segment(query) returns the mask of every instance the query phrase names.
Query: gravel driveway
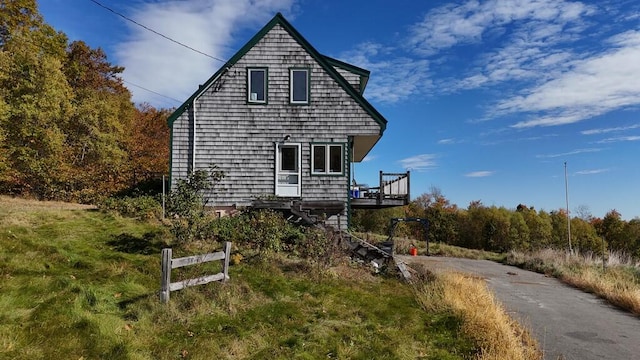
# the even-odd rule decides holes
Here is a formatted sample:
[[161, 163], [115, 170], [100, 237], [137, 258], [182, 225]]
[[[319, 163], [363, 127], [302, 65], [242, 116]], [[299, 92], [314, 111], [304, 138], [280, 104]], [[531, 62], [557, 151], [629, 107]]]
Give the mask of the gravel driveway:
[[443, 257], [409, 256], [397, 256], [410, 266], [413, 262], [421, 262], [434, 271], [453, 270], [476, 275], [485, 279], [488, 285], [509, 312], [524, 325], [531, 329], [543, 350], [547, 360], [595, 360], [608, 359], [615, 360], [640, 359], [640, 318], [634, 316], [609, 305], [599, 298], [563, 284], [555, 278], [485, 260], [475, 260]]

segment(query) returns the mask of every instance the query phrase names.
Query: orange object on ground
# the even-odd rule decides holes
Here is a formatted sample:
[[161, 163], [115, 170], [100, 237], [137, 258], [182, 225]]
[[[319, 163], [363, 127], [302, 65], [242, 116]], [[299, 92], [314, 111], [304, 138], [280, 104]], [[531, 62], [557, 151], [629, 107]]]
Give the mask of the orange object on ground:
[[417, 252], [417, 248], [413, 247], [411, 247], [409, 252], [411, 256], [417, 256], [418, 250]]

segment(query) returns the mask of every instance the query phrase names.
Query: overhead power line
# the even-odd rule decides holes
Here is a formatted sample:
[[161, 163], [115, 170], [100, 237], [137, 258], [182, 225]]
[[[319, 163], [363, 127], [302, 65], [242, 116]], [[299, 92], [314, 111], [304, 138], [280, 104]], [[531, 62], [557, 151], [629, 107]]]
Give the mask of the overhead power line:
[[183, 43], [173, 39], [132, 19], [104, 5], [96, 0], [88, 0], [99, 6], [111, 12], [116, 15], [121, 17], [128, 21], [129, 21], [143, 28], [148, 31], [149, 31], [170, 41], [186, 48], [190, 50], [210, 58], [224, 63], [226, 61], [217, 57], [208, 54]]
[[179, 100], [174, 98], [157, 92], [144, 87], [126, 80], [122, 79], [122, 81], [132, 86], [136, 87], [154, 94], [165, 98], [169, 99], [178, 103], [182, 103], [184, 101]]
[[[149, 89], [140, 85], [131, 82], [123, 79], [121, 76], [112, 73], [111, 78], [119, 80], [130, 85], [141, 89], [159, 96], [169, 99], [178, 103], [182, 103], [183, 101], [174, 98], [160, 93]], [[21, 37], [20, 41], [28, 43], [45, 51], [49, 50], [44, 43], [37, 43], [33, 41], [27, 37]], [[2, 72], [6, 74], [10, 74], [12, 72], [8, 69], [4, 68], [0, 68], [0, 72]]]

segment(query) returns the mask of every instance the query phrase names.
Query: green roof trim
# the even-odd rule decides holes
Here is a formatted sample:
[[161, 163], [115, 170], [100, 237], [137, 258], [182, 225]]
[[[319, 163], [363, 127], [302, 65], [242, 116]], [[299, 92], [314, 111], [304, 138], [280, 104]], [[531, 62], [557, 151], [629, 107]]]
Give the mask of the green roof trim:
[[387, 120], [352, 86], [349, 83], [333, 66], [340, 67], [358, 74], [366, 75], [367, 80], [369, 71], [344, 62], [321, 55], [284, 17], [281, 13], [278, 13], [237, 52], [212, 76], [193, 94], [181, 105], [172, 113], [168, 119], [168, 124], [171, 129], [173, 122], [191, 106], [194, 100], [198, 97], [205, 91], [221, 76], [240, 59], [252, 48], [271, 30], [277, 25], [282, 26], [320, 65], [380, 126], [380, 134], [381, 136], [386, 128]]
[[364, 93], [364, 91], [368, 82], [370, 74], [370, 71], [356, 66], [334, 58], [325, 55], [324, 57], [330, 65], [340, 68], [344, 70], [360, 76], [360, 94]]

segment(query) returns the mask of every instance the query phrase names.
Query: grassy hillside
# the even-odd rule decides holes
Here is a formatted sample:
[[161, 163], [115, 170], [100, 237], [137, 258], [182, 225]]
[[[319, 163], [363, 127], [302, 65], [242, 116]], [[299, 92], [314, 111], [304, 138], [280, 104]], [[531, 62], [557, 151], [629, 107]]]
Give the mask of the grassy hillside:
[[[383, 359], [459, 359], [473, 357], [477, 350], [472, 340], [461, 333], [461, 318], [449, 310], [427, 311], [417, 301], [411, 287], [395, 280], [371, 276], [366, 270], [344, 265], [318, 275], [306, 262], [279, 257], [270, 262], [246, 260], [230, 269], [231, 281], [225, 284], [215, 283], [172, 293], [169, 305], [160, 304], [157, 294], [160, 280], [160, 250], [167, 243], [167, 236], [161, 225], [118, 217], [87, 208], [56, 203], [42, 203], [0, 198], [0, 359], [172, 359], [181, 358], [204, 359], [314, 359], [318, 358]], [[216, 264], [174, 273], [178, 277], [190, 277], [197, 272], [216, 271]], [[174, 249], [178, 256], [186, 255], [184, 249]]]

